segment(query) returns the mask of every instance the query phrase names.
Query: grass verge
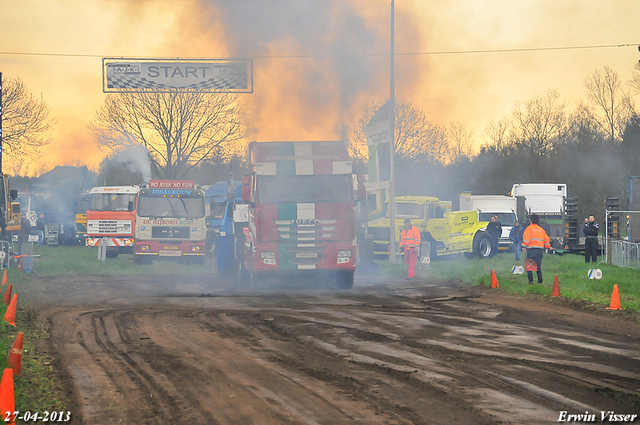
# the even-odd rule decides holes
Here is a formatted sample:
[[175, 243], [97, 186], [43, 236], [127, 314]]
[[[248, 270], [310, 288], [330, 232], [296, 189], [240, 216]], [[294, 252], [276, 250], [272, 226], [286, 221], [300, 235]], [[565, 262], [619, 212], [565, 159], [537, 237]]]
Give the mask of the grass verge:
[[[562, 297], [587, 301], [608, 306], [610, 306], [614, 283], [618, 285], [621, 308], [640, 312], [640, 270], [610, 266], [603, 262], [596, 264], [585, 264], [583, 256], [571, 254], [559, 255], [545, 255], [542, 264], [544, 285], [529, 285], [526, 273], [522, 275], [512, 274], [513, 265], [524, 266], [524, 254], [518, 262], [512, 253], [502, 253], [492, 258], [486, 259], [475, 258], [468, 260], [462, 256], [434, 261], [417, 276], [443, 281], [458, 278], [473, 285], [491, 286], [491, 270], [495, 271], [501, 290], [514, 294], [535, 294], [551, 296], [555, 277], [557, 274]], [[380, 273], [397, 276], [406, 275], [406, 264], [391, 264], [386, 260], [380, 263]], [[601, 269], [602, 279], [588, 279], [588, 269]], [[534, 281], [538, 280], [534, 272]]]

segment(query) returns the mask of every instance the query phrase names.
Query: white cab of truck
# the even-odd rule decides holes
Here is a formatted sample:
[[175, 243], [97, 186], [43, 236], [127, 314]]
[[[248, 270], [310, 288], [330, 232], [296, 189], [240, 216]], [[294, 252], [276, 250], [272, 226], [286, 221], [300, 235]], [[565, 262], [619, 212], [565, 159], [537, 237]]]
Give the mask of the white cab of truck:
[[511, 191], [511, 196], [515, 198], [521, 196], [525, 198], [525, 209], [527, 213], [534, 213], [543, 216], [562, 216], [564, 205], [564, 199], [567, 195], [567, 185], [559, 183], [524, 183], [522, 184], [514, 184]]
[[511, 250], [512, 243], [509, 237], [510, 232], [517, 218], [517, 198], [503, 195], [474, 195], [469, 192], [460, 193], [460, 210], [478, 210], [478, 221], [490, 221], [491, 216], [498, 215], [498, 220], [502, 226], [502, 233], [499, 243], [499, 251]]

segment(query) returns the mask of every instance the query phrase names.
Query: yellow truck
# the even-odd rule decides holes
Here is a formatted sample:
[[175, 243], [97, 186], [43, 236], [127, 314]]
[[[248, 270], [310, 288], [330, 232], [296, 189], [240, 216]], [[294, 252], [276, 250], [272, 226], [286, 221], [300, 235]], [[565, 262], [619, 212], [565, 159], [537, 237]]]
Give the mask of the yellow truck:
[[[405, 218], [411, 219], [412, 224], [420, 230], [423, 242], [430, 242], [430, 253], [421, 253], [422, 256], [428, 256], [432, 259], [441, 256], [457, 254], [463, 254], [469, 258], [475, 256], [486, 258], [493, 254], [493, 246], [491, 237], [486, 231], [487, 222], [479, 222], [477, 211], [452, 211], [451, 202], [428, 196], [400, 196], [395, 199], [395, 210], [396, 242], [398, 242]], [[386, 201], [384, 205], [384, 216], [368, 222], [367, 230], [374, 243], [374, 254], [388, 256], [390, 247], [390, 202]]]

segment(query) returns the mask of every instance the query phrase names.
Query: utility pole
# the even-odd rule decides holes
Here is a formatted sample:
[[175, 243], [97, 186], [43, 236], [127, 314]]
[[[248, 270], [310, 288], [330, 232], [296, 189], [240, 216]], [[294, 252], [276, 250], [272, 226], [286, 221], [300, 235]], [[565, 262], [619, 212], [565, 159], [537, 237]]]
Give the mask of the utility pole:
[[2, 99], [3, 95], [2, 80], [2, 74], [0, 71], [0, 175], [2, 175], [2, 161], [3, 139], [2, 130], [3, 110]]
[[395, 202], [395, 167], [394, 162], [395, 140], [394, 132], [395, 112], [394, 55], [394, 0], [391, 0], [391, 36], [390, 67], [390, 144], [389, 148], [390, 154], [390, 189], [389, 187], [390, 200], [390, 263], [397, 263], [395, 246], [396, 240], [396, 232], [395, 217], [396, 213]]

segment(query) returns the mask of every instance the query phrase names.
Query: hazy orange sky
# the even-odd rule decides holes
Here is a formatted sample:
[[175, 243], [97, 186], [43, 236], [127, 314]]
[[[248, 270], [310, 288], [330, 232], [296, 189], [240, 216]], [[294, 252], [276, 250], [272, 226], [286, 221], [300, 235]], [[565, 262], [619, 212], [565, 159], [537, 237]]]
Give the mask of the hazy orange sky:
[[[94, 170], [103, 157], [85, 126], [103, 102], [101, 57], [186, 58], [254, 58], [254, 94], [239, 94], [246, 140], [325, 140], [345, 138], [372, 102], [389, 97], [390, 1], [374, 0], [25, 0], [0, 0], [0, 71], [5, 77], [20, 77], [34, 95], [42, 94], [57, 124], [51, 132], [52, 143], [45, 149], [45, 170], [61, 165], [85, 164]], [[638, 59], [640, 0], [530, 0], [526, 1], [454, 0], [444, 1], [396, 0], [395, 7], [396, 43], [396, 98], [425, 111], [431, 121], [445, 127], [458, 120], [474, 131], [474, 142], [480, 145], [485, 124], [508, 115], [515, 102], [525, 100], [555, 88], [570, 108], [585, 98], [584, 79], [596, 70], [611, 67], [624, 80], [628, 80]], [[512, 50], [522, 51], [464, 53], [469, 51]], [[629, 45], [622, 47], [587, 48], [588, 46]]]

